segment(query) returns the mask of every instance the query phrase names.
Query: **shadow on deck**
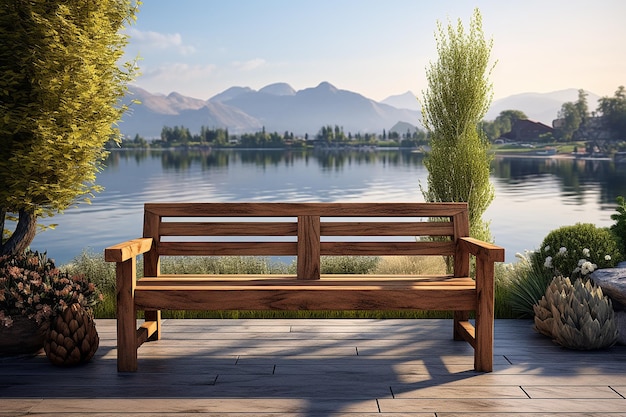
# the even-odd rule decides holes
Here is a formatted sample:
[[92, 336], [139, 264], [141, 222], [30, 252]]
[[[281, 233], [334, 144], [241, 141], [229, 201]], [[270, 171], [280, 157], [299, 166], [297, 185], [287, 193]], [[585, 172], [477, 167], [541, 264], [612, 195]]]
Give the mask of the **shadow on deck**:
[[226, 415], [285, 416], [433, 416], [503, 415], [537, 416], [551, 414], [597, 416], [626, 416], [626, 347], [620, 345], [604, 351], [584, 352], [564, 350], [533, 331], [531, 322], [524, 320], [496, 320], [494, 372], [485, 374], [473, 372], [473, 350], [467, 343], [452, 341], [452, 320], [165, 320], [162, 341], [146, 343], [139, 350], [139, 372], [119, 374], [116, 369], [115, 320], [97, 320], [101, 341], [97, 356], [87, 365], [71, 368], [59, 368], [51, 365], [43, 354], [0, 358], [0, 415], [85, 415], [90, 414], [136, 416]]

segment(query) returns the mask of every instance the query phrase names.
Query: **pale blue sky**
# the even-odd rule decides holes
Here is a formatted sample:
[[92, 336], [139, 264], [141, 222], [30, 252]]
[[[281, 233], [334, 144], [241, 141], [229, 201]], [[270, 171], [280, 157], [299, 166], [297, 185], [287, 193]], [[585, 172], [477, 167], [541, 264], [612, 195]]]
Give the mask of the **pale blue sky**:
[[492, 59], [498, 61], [491, 77], [496, 99], [523, 92], [549, 92], [569, 88], [582, 88], [603, 96], [612, 96], [618, 86], [626, 84], [626, 23], [626, 0], [527, 0], [523, 1], [477, 0], [473, 2], [457, 0], [152, 0], [144, 0], [136, 23], [128, 31], [131, 37], [127, 52], [128, 56], [139, 55], [142, 74], [134, 83], [150, 92], [167, 94], [173, 91], [205, 100], [232, 86], [245, 86], [258, 89], [275, 82], [287, 82], [296, 90], [315, 86], [326, 80], [338, 88], [354, 91], [377, 101], [410, 90], [418, 96], [426, 89], [425, 75], [428, 62], [438, 60], [434, 35], [437, 22], [462, 20], [467, 28], [475, 6], [481, 11], [485, 36], [493, 39]]

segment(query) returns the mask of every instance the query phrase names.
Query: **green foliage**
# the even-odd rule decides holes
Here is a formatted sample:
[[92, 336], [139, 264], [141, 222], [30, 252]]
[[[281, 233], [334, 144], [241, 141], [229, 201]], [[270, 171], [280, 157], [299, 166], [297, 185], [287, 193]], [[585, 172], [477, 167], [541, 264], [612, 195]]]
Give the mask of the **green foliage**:
[[618, 244], [618, 247], [622, 255], [626, 255], [626, 201], [623, 196], [618, 196], [616, 200], [617, 200], [617, 213], [611, 215], [611, 219], [616, 222], [609, 228]]
[[119, 32], [125, 25], [133, 20], [137, 6], [130, 0], [101, 0], [94, 2], [81, 0], [15, 1], [5, 0], [0, 15], [0, 36], [2, 43], [0, 50], [0, 132], [0, 214], [27, 212], [33, 216], [54, 215], [80, 200], [89, 201], [90, 196], [100, 189], [95, 183], [96, 174], [101, 168], [101, 162], [105, 155], [103, 145], [110, 137], [120, 135], [115, 125], [128, 106], [119, 103], [126, 91], [126, 85], [133, 78], [135, 71], [133, 63], [120, 64], [127, 38]]
[[520, 317], [531, 317], [535, 314], [533, 306], [544, 296], [546, 290], [554, 276], [561, 275], [576, 277], [585, 277], [595, 269], [615, 266], [621, 257], [616, 241], [607, 229], [599, 228], [591, 224], [579, 224], [572, 226], [566, 226], [552, 231], [544, 238], [540, 250], [522, 255], [518, 254], [519, 262], [511, 266], [509, 272], [511, 276], [508, 299], [513, 313]]
[[[544, 267], [552, 272], [553, 276], [562, 275], [569, 277], [575, 274], [586, 274], [597, 268], [614, 267], [622, 258], [615, 239], [609, 230], [605, 228], [599, 228], [592, 224], [586, 223], [579, 223], [572, 226], [565, 226], [550, 232], [544, 239], [538, 253], [533, 259], [536, 267]], [[585, 271], [583, 267], [592, 268]], [[587, 261], [590, 265], [585, 264]]]
[[484, 40], [481, 16], [477, 8], [470, 24], [470, 32], [466, 34], [461, 21], [455, 27], [449, 24], [446, 31], [438, 22], [437, 48], [439, 55], [439, 61], [431, 65], [427, 72], [428, 89], [424, 94], [422, 106], [423, 122], [431, 137], [431, 150], [424, 162], [428, 170], [428, 189], [421, 191], [428, 202], [468, 202], [470, 215], [470, 232], [473, 237], [487, 241], [491, 240], [488, 224], [482, 220], [482, 216], [494, 197], [494, 191], [489, 179], [491, 157], [489, 153], [489, 143], [479, 130], [479, 125], [489, 107], [492, 97], [492, 87], [488, 79], [490, 72], [488, 68], [492, 43]]
[[323, 256], [321, 259], [320, 271], [324, 274], [367, 274], [372, 272], [380, 260], [380, 257], [364, 256]]
[[546, 289], [553, 277], [552, 271], [547, 269], [540, 265], [533, 259], [538, 255], [535, 253], [527, 253], [524, 255], [518, 254], [518, 262], [510, 265], [508, 273], [510, 277], [509, 281], [507, 299], [512, 312], [515, 317], [526, 318], [530, 318], [534, 316], [533, 306], [544, 296]]
[[534, 308], [535, 314], [535, 327], [537, 331], [551, 338], [560, 345], [567, 348], [579, 350], [585, 350], [600, 349], [612, 346], [617, 340], [617, 328], [611, 301], [603, 295], [601, 288], [592, 284], [590, 280], [576, 279], [573, 284], [569, 278], [556, 276], [549, 285], [544, 296]]
[[161, 272], [165, 274], [171, 273], [188, 274], [271, 274], [287, 273], [287, 267], [281, 263], [271, 263], [269, 258], [265, 257], [243, 256], [226, 256], [224, 257], [163, 257], [161, 261]]
[[557, 136], [562, 140], [569, 141], [573, 139], [575, 134], [579, 129], [585, 123], [589, 116], [588, 107], [586, 98], [588, 94], [582, 89], [578, 91], [578, 100], [575, 102], [567, 102], [563, 104], [557, 116], [561, 123], [556, 132]]
[[504, 134], [510, 132], [515, 121], [529, 119], [524, 112], [517, 110], [505, 110], [498, 115], [495, 120], [491, 122], [487, 121], [482, 121], [480, 124], [481, 129], [483, 130], [489, 140], [492, 141]]
[[604, 125], [610, 130], [613, 139], [624, 139], [626, 136], [626, 89], [624, 86], [620, 86], [613, 97], [604, 97], [599, 100], [598, 105], [598, 112], [601, 113]]

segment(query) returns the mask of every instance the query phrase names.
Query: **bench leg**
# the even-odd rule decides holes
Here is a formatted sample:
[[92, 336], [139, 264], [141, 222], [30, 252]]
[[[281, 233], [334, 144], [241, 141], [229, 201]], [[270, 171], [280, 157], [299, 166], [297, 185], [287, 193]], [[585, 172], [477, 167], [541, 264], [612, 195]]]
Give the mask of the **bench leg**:
[[134, 304], [134, 293], [135, 261], [134, 258], [117, 264], [116, 273], [117, 289], [116, 287], [117, 305], [117, 362], [118, 372], [132, 372], [137, 370], [137, 335], [136, 310]]
[[492, 372], [493, 368], [494, 325], [493, 303], [484, 302], [486, 303], [479, 303], [476, 313], [475, 328], [475, 371], [480, 372]]
[[493, 368], [494, 327], [494, 270], [495, 266], [493, 262], [486, 262], [477, 256], [476, 269], [477, 301], [475, 327], [475, 370], [479, 372], [492, 372]]

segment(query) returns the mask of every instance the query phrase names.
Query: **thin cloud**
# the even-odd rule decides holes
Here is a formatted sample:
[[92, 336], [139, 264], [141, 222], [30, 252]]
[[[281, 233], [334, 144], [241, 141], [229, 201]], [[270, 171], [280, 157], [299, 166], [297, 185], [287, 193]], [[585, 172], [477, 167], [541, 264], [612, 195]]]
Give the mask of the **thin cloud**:
[[239, 70], [244, 71], [249, 71], [257, 69], [266, 65], [267, 63], [265, 60], [260, 58], [256, 58], [256, 59], [249, 60], [244, 62], [236, 61], [232, 63], [232, 66]]
[[173, 33], [173, 34], [150, 31], [141, 31], [134, 28], [129, 28], [126, 33], [129, 35], [134, 46], [139, 48], [162, 49], [174, 49], [184, 56], [190, 55], [196, 52], [195, 47], [184, 44], [182, 37], [179, 33]]
[[164, 82], [174, 80], [178, 81], [182, 80], [199, 79], [204, 79], [212, 74], [215, 70], [216, 66], [212, 64], [202, 65], [191, 65], [183, 63], [174, 63], [151, 68], [142, 69], [142, 74], [140, 78], [144, 81], [151, 81], [149, 82], [159, 81]]

